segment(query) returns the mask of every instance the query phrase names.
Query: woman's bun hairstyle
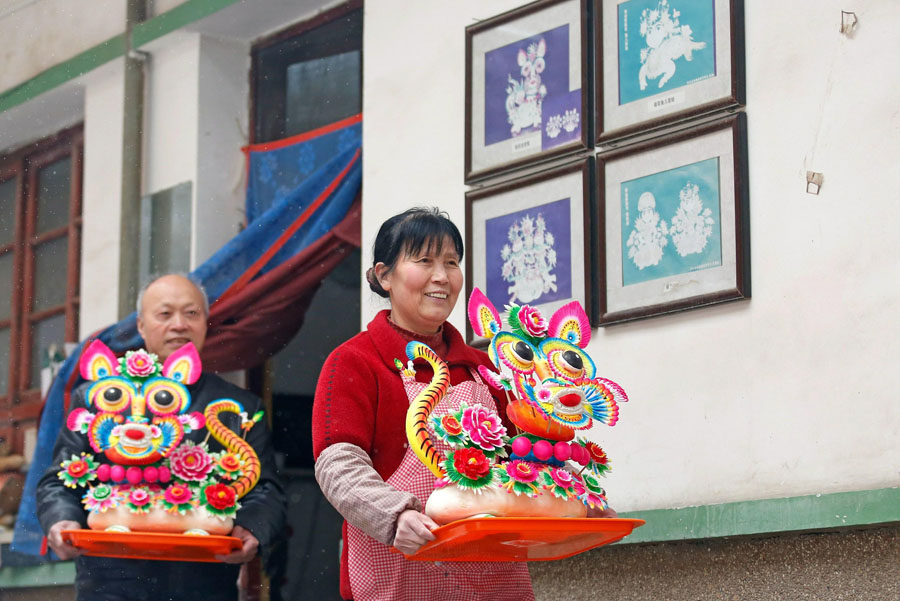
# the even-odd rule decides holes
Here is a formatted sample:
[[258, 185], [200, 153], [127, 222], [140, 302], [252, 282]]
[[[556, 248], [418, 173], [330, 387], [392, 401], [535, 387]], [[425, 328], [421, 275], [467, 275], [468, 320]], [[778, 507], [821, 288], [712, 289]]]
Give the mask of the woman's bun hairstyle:
[[371, 290], [378, 295], [384, 298], [389, 298], [389, 293], [384, 290], [377, 278], [374, 266], [373, 267], [369, 267], [365, 273], [366, 280]]

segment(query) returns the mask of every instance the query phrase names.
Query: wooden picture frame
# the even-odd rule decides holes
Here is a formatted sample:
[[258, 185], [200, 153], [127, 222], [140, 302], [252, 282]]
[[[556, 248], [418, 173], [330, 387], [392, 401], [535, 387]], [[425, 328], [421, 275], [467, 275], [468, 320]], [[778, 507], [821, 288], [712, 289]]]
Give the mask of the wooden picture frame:
[[599, 212], [597, 220], [598, 266], [595, 319], [603, 326], [750, 297], [749, 198], [748, 183], [746, 114], [740, 113], [703, 125], [597, 156]]
[[481, 22], [466, 28], [465, 137], [465, 182], [469, 183], [516, 168], [590, 148], [593, 109], [590, 91], [589, 4], [583, 0], [540, 0]]
[[[548, 316], [568, 301], [577, 300], [590, 312], [592, 288], [591, 216], [595, 211], [593, 204], [593, 159], [584, 158], [520, 179], [466, 193], [466, 299], [475, 287], [480, 288], [500, 312], [505, 322], [507, 304], [530, 304]], [[486, 339], [475, 337], [469, 324], [466, 341], [476, 345], [486, 343]]]
[[603, 145], [622, 138], [640, 134], [729, 107], [736, 107], [745, 103], [745, 77], [743, 0], [594, 0], [596, 82], [596, 144]]

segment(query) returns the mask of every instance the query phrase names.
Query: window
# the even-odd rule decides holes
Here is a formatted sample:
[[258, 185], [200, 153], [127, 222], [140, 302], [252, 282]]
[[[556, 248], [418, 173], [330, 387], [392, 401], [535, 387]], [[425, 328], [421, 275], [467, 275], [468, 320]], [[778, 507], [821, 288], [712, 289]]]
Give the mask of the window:
[[6, 438], [16, 452], [22, 452], [22, 434], [25, 428], [34, 424], [41, 410], [41, 372], [53, 356], [61, 357], [65, 342], [77, 342], [81, 203], [81, 171], [83, 139], [81, 128], [75, 128], [0, 158], [0, 437]]
[[254, 124], [254, 143], [264, 143], [307, 132], [357, 114], [361, 112], [361, 85], [363, 12], [360, 3], [351, 2], [260, 43], [253, 50]]

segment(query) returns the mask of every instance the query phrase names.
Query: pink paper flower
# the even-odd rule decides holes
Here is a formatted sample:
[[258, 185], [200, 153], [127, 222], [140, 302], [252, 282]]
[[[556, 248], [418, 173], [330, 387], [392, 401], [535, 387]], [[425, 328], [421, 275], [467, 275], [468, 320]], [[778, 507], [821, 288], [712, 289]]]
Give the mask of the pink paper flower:
[[564, 469], [550, 469], [550, 477], [556, 485], [564, 489], [570, 489], [573, 485], [572, 473]]
[[539, 310], [528, 305], [523, 305], [518, 313], [518, 318], [526, 333], [534, 337], [541, 337], [546, 336], [548, 330], [548, 326], [547, 322], [541, 314]]
[[549, 403], [551, 399], [553, 394], [550, 388], [546, 388], [542, 386], [539, 382], [534, 389], [536, 399], [541, 402]]
[[148, 512], [152, 508], [153, 496], [147, 488], [141, 487], [130, 489], [127, 494], [127, 504], [129, 508], [133, 513], [144, 514]]
[[540, 472], [532, 463], [520, 460], [515, 460], [506, 463], [506, 473], [514, 480], [518, 482], [531, 483], [537, 480]]
[[198, 430], [205, 426], [205, 418], [200, 412], [193, 412], [189, 414], [182, 414], [177, 416], [178, 421], [180, 422], [187, 432], [194, 430]]
[[176, 449], [169, 457], [169, 463], [172, 474], [178, 478], [187, 481], [204, 481], [215, 465], [214, 459], [200, 446], [189, 443], [185, 443]]
[[86, 434], [90, 425], [94, 419], [95, 415], [86, 409], [82, 408], [77, 408], [72, 411], [67, 418], [67, 426], [70, 430]]
[[125, 360], [125, 364], [128, 374], [134, 377], [148, 377], [157, 372], [157, 356], [142, 349], [137, 351], [130, 351], [126, 353]]
[[193, 494], [191, 490], [188, 486], [179, 484], [174, 484], [165, 489], [163, 493], [165, 502], [175, 505], [179, 505], [188, 503], [193, 499]]
[[488, 410], [480, 405], [465, 408], [462, 417], [462, 426], [467, 432], [471, 440], [483, 450], [490, 451], [503, 447], [506, 430], [497, 414]]

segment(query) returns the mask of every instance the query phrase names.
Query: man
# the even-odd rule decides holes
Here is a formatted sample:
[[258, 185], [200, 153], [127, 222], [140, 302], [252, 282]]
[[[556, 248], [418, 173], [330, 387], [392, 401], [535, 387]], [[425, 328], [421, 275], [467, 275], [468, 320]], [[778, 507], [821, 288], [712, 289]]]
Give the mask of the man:
[[[63, 428], [57, 440], [53, 463], [37, 485], [38, 516], [47, 535], [50, 547], [63, 559], [76, 558], [76, 592], [79, 601], [208, 599], [213, 600], [236, 600], [239, 565], [251, 560], [279, 534], [285, 523], [284, 494], [276, 479], [271, 437], [264, 420], [249, 431], [247, 440], [258, 454], [262, 468], [259, 482], [241, 501], [242, 508], [236, 514], [232, 535], [242, 540], [242, 548], [219, 558], [225, 563], [198, 563], [118, 559], [81, 556], [81, 550], [62, 541], [62, 530], [86, 528], [86, 517], [80, 501], [81, 492], [65, 487], [57, 475], [60, 462], [82, 452], [91, 452], [85, 436]], [[185, 276], [171, 274], [160, 277], [146, 286], [139, 295], [137, 327], [148, 351], [156, 354], [161, 364], [175, 351], [189, 342], [201, 350], [206, 336], [209, 307], [205, 292]], [[202, 412], [209, 403], [222, 398], [230, 398], [240, 402], [250, 415], [261, 409], [260, 399], [212, 374], [204, 374], [188, 388], [191, 395], [190, 411]], [[73, 393], [71, 408], [84, 407], [85, 384]], [[222, 414], [223, 424], [239, 433], [239, 418], [232, 414]], [[186, 439], [201, 442], [207, 434], [204, 428], [185, 435]]]

